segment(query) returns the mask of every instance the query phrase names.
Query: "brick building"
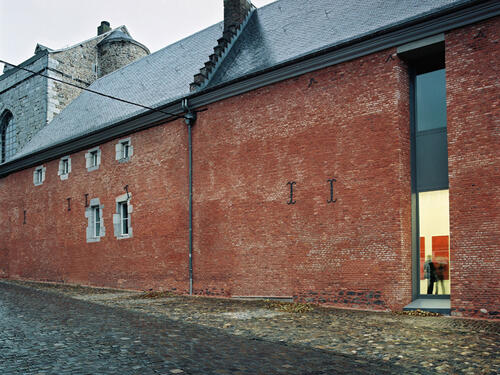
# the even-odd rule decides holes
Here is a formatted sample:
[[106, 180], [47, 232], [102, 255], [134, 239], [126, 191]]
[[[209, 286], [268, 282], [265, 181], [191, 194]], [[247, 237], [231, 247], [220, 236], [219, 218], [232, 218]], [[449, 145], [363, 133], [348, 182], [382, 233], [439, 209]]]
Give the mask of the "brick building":
[[498, 317], [500, 293], [500, 196], [498, 43], [500, 5], [493, 1], [436, 1], [360, 2], [280, 0], [257, 10], [245, 0], [225, 0], [224, 21], [95, 80], [90, 89], [147, 106], [150, 110], [85, 91], [0, 168], [0, 272], [5, 277], [143, 289], [150, 288], [231, 297], [280, 297], [344, 307], [375, 309], [427, 308], [463, 316]]

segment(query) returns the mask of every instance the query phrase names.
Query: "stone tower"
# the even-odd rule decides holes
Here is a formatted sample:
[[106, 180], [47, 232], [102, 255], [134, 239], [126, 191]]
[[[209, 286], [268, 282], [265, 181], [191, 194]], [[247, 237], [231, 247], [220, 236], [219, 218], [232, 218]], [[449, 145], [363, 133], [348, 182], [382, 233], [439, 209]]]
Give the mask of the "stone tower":
[[[0, 163], [6, 162], [13, 157], [15, 152], [19, 151], [35, 136], [38, 131], [56, 116], [81, 93], [81, 89], [26, 71], [17, 69], [6, 65], [3, 73], [0, 77], [0, 132], [4, 141], [0, 141]], [[148, 54], [149, 50], [143, 45], [135, 41], [130, 35], [126, 27], [122, 26], [112, 29], [107, 21], [103, 21], [98, 28], [98, 35], [90, 39], [62, 49], [56, 50], [37, 44], [34, 55], [20, 64], [24, 68], [37, 73], [82, 87], [87, 87], [100, 77], [124, 66]]]
[[97, 44], [98, 53], [98, 68], [97, 72], [99, 78], [116, 70], [136, 60], [149, 54], [149, 50], [143, 45], [134, 40], [129, 34], [117, 29], [112, 32]]

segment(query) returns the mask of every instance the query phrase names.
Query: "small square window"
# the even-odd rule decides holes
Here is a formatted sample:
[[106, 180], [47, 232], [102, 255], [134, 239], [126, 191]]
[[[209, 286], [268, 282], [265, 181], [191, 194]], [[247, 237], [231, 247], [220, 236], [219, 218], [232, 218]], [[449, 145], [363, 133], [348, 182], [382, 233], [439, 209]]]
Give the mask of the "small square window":
[[59, 165], [58, 176], [59, 174], [61, 180], [64, 180], [68, 178], [69, 174], [71, 171], [71, 161], [69, 156], [67, 156], [60, 159]]
[[115, 153], [115, 158], [119, 163], [127, 162], [129, 161], [133, 154], [133, 147], [131, 143], [131, 139], [130, 137], [128, 138], [119, 140], [116, 144], [115, 147], [116, 155]]
[[68, 174], [69, 172], [69, 161], [68, 159], [64, 159], [63, 161], [62, 159], [62, 168], [61, 170], [62, 174]]
[[[87, 171], [90, 172], [99, 169], [99, 165], [101, 164], [101, 150], [97, 147], [95, 148], [90, 150], [85, 154], [86, 164]], [[70, 167], [71, 169], [71, 164]]]
[[43, 183], [45, 179], [45, 167], [41, 166], [39, 166], [34, 170], [33, 177], [33, 182], [35, 186], [39, 186], [39, 185], [43, 184]]

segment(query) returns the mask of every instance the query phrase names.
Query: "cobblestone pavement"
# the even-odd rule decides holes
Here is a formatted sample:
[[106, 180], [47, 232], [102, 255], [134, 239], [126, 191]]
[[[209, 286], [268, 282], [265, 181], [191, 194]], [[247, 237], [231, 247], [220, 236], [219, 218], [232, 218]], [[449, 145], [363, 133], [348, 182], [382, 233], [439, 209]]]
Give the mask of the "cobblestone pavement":
[[148, 299], [148, 294], [47, 284], [0, 281], [0, 374], [278, 374], [500, 374], [500, 323], [440, 317], [424, 317], [332, 309], [316, 308], [312, 312], [293, 313], [276, 310], [266, 302], [250, 302], [221, 299], [161, 295]]

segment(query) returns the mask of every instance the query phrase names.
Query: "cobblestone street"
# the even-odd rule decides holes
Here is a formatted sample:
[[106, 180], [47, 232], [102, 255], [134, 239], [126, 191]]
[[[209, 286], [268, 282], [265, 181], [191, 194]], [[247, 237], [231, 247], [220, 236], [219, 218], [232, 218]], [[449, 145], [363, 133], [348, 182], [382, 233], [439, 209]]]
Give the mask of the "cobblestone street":
[[[139, 299], [140, 294], [89, 288], [46, 285], [0, 281], [0, 374], [264, 374], [431, 374], [435, 373], [458, 374], [497, 374], [499, 369], [499, 326], [497, 322], [472, 321], [438, 317], [413, 317], [390, 314], [327, 309], [301, 313], [282, 312], [266, 308], [263, 303], [173, 296], [155, 299]], [[436, 337], [442, 337], [444, 341], [434, 342]]]

